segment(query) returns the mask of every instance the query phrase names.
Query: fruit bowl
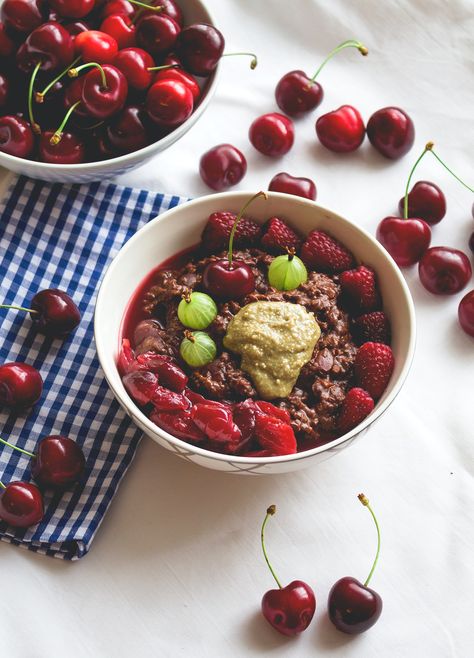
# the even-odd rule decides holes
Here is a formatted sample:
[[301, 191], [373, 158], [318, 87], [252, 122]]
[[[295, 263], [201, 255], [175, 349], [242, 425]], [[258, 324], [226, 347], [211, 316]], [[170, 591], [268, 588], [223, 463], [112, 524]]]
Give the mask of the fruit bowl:
[[95, 337], [98, 356], [107, 381], [118, 401], [135, 423], [156, 442], [180, 456], [199, 465], [218, 470], [235, 473], [271, 474], [296, 470], [327, 459], [365, 433], [371, 424], [385, 412], [402, 387], [411, 365], [415, 342], [415, 317], [413, 303], [409, 290], [396, 264], [374, 238], [350, 221], [306, 199], [269, 191], [268, 199], [255, 202], [248, 214], [260, 224], [275, 215], [287, 220], [290, 225], [304, 235], [315, 228], [328, 232], [351, 250], [358, 261], [370, 266], [376, 271], [386, 313], [392, 325], [392, 347], [395, 359], [395, 368], [387, 388], [370, 415], [356, 427], [337, 439], [318, 447], [291, 455], [265, 458], [233, 456], [211, 452], [178, 439], [155, 425], [134, 403], [123, 386], [117, 367], [122, 322], [129, 302], [138, 286], [156, 266], [178, 252], [198, 243], [208, 217], [211, 213], [223, 210], [237, 212], [249, 198], [250, 192], [227, 192], [199, 198], [166, 212], [138, 231], [119, 252], [107, 270], [99, 291], [95, 312]]
[[[0, 151], [0, 166], [19, 174], [51, 182], [78, 183], [84, 183], [101, 180], [122, 174], [129, 170], [139, 167], [159, 153], [164, 151], [185, 135], [201, 116], [208, 106], [215, 91], [220, 67], [219, 63], [213, 73], [207, 78], [202, 78], [204, 84], [199, 102], [187, 120], [165, 136], [141, 149], [103, 161], [64, 165], [39, 162], [10, 155]], [[180, 0], [179, 4], [184, 14], [184, 24], [199, 23], [215, 24], [203, 0]]]

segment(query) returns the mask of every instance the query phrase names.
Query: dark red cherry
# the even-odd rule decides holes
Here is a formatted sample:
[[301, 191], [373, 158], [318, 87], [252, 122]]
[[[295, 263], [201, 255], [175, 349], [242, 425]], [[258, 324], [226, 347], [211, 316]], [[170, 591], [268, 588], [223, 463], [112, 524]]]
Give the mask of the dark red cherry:
[[309, 625], [313, 617], [316, 606], [316, 601], [314, 593], [311, 587], [304, 582], [296, 579], [284, 587], [267, 591], [263, 597], [261, 605], [263, 614], [269, 623], [277, 630], [281, 633], [287, 636], [293, 636], [305, 630]]
[[10, 85], [8, 77], [4, 73], [0, 73], [0, 108], [4, 108], [8, 105], [9, 97]]
[[470, 236], [468, 244], [471, 251], [474, 253], [474, 231]]
[[458, 310], [458, 314], [459, 322], [464, 331], [468, 334], [474, 337], [474, 289], [465, 295], [461, 300], [459, 304]]
[[97, 68], [90, 70], [84, 77], [84, 81], [82, 91], [82, 102], [86, 111], [92, 116], [98, 119], [105, 119], [111, 116], [120, 110], [124, 105], [127, 97], [128, 89], [127, 81], [125, 77], [117, 67], [105, 63], [102, 67], [105, 77], [106, 86], [104, 87], [101, 71]]
[[411, 148], [414, 142], [415, 134], [414, 124], [411, 119], [402, 109], [395, 107], [386, 107], [375, 112], [370, 118], [367, 124], [367, 136], [372, 145], [385, 157], [391, 159], [398, 159], [407, 153]]
[[23, 72], [28, 73], [35, 67], [38, 62], [41, 62], [41, 70], [49, 72], [64, 68], [71, 63], [74, 57], [74, 41], [72, 37], [64, 27], [58, 23], [52, 22], [47, 22], [33, 30], [17, 51], [16, 60], [18, 68]]
[[278, 113], [269, 113], [261, 116], [254, 120], [249, 129], [249, 138], [253, 146], [264, 155], [275, 157], [281, 156], [287, 153], [292, 147], [294, 140], [294, 131], [293, 122], [287, 117]]
[[76, 54], [80, 56], [84, 62], [96, 62], [100, 64], [108, 64], [112, 63], [119, 50], [117, 42], [113, 36], [102, 31], [96, 30], [90, 30], [77, 35], [74, 42]]
[[138, 150], [148, 144], [148, 139], [146, 127], [144, 121], [144, 110], [137, 106], [131, 105], [125, 107], [119, 114], [112, 118], [105, 130], [106, 139], [117, 152], [126, 153]]
[[131, 3], [127, 0], [110, 0], [104, 3], [101, 10], [101, 16], [102, 20], [111, 15], [122, 15], [130, 17], [134, 15], [136, 7]]
[[280, 192], [314, 200], [316, 199], [317, 193], [316, 187], [314, 183], [311, 179], [302, 177], [295, 177], [285, 172], [282, 172], [275, 175], [270, 182], [268, 189], [271, 191]]
[[155, 66], [154, 61], [149, 53], [140, 48], [134, 47], [130, 48], [125, 48], [119, 51], [115, 58], [113, 63], [125, 76], [130, 87], [141, 91], [146, 89], [151, 85], [154, 73], [148, 69]]
[[181, 82], [176, 80], [169, 80], [165, 79], [154, 83], [148, 91], [145, 103], [146, 110], [151, 119], [156, 123], [160, 125], [173, 127], [181, 124], [192, 114], [193, 108], [193, 96], [188, 86]]
[[469, 259], [462, 251], [446, 247], [432, 247], [425, 252], [419, 263], [419, 274], [421, 282], [428, 291], [434, 294], [440, 295], [457, 293], [465, 287], [472, 275], [472, 267]]
[[60, 16], [68, 18], [81, 18], [87, 15], [93, 10], [96, 0], [48, 0], [49, 4], [57, 11]]
[[77, 443], [68, 437], [57, 435], [44, 437], [40, 442], [39, 442], [32, 468], [32, 475], [38, 484], [43, 487], [64, 488], [78, 481], [83, 473], [85, 465], [85, 459], [83, 451]]
[[[64, 93], [64, 106], [66, 110], [78, 102], [82, 100], [82, 94], [85, 78], [85, 76], [81, 76], [71, 81], [67, 86]], [[77, 124], [77, 120], [87, 120], [88, 122], [97, 123], [96, 119], [90, 116], [85, 106], [82, 103], [76, 107], [72, 115], [71, 120]]]
[[323, 89], [317, 81], [312, 82], [308, 76], [301, 70], [294, 70], [284, 75], [277, 84], [275, 91], [275, 95], [276, 101], [281, 110], [292, 117], [299, 117], [319, 106], [323, 99], [324, 94]]
[[63, 291], [58, 289], [48, 289], [37, 292], [33, 297], [30, 304], [31, 309], [37, 312], [31, 314], [31, 318], [35, 326], [38, 331], [47, 335], [60, 338], [64, 337], [73, 331], [79, 323], [81, 318], [80, 312], [76, 305], [69, 295]]
[[181, 28], [177, 22], [168, 15], [162, 15], [156, 12], [144, 16], [138, 22], [136, 32], [136, 37], [137, 45], [141, 47], [153, 56], [165, 54], [172, 50], [175, 44]]
[[328, 612], [330, 620], [338, 630], [350, 634], [357, 634], [366, 631], [375, 624], [381, 614], [383, 605], [380, 595], [369, 587], [365, 586], [353, 577], [344, 577], [337, 581], [330, 591], [328, 599]]
[[92, 29], [90, 25], [84, 21], [78, 20], [68, 23], [64, 24], [65, 29], [74, 37], [84, 32], [86, 32]]
[[37, 403], [41, 396], [43, 387], [43, 382], [40, 373], [33, 367], [25, 363], [19, 362], [12, 362], [0, 365], [0, 408], [4, 406], [19, 409], [27, 409]]
[[316, 132], [320, 142], [329, 150], [340, 153], [350, 152], [356, 150], [363, 142], [365, 135], [365, 127], [361, 116], [357, 109], [349, 105], [344, 105], [336, 110], [323, 115], [319, 117], [316, 123]]
[[376, 236], [378, 240], [385, 248], [399, 266], [409, 266], [418, 262], [424, 253], [429, 247], [431, 239], [431, 231], [429, 226], [425, 221], [415, 218], [404, 219], [396, 217], [387, 217], [379, 223]]
[[201, 156], [199, 169], [201, 178], [209, 187], [215, 190], [222, 190], [237, 184], [241, 181], [245, 174], [247, 169], [247, 163], [243, 153], [231, 144], [221, 144], [212, 148]]
[[3, 490], [3, 493], [0, 489], [0, 519], [12, 526], [16, 527], [25, 528], [38, 524], [42, 519], [44, 515], [43, 499], [40, 491], [33, 483], [17, 481], [7, 484]]
[[4, 0], [1, 6], [1, 17], [2, 21], [5, 25], [19, 32], [27, 34], [31, 32], [42, 24], [45, 20], [47, 16], [47, 8], [43, 0]]
[[0, 118], [0, 151], [21, 158], [26, 158], [32, 153], [34, 146], [34, 137], [29, 123], [18, 116], [7, 115]]
[[211, 25], [202, 23], [203, 24], [196, 23], [184, 28], [179, 35], [176, 45], [176, 53], [182, 62], [185, 69], [195, 75], [204, 76], [210, 75], [215, 69], [224, 50], [225, 42], [224, 38], [221, 32]]
[[[418, 181], [413, 187], [408, 196], [408, 216], [421, 218], [431, 225], [437, 224], [446, 215], [446, 200], [445, 196], [439, 187], [433, 183], [426, 181]], [[399, 200], [399, 211], [402, 216], [404, 212], [404, 196]]]
[[131, 47], [135, 46], [136, 42], [136, 29], [135, 25], [129, 17], [125, 15], [110, 15], [104, 19], [100, 27], [100, 30], [108, 34], [114, 38], [118, 45], [119, 49]]
[[156, 72], [153, 82], [156, 82], [160, 80], [176, 80], [184, 83], [189, 88], [193, 95], [193, 102], [196, 103], [199, 98], [201, 91], [198, 83], [195, 77], [181, 69], [175, 68], [167, 68]]
[[52, 131], [43, 131], [39, 139], [38, 149], [38, 153], [40, 161], [53, 164], [79, 164], [84, 162], [86, 157], [86, 150], [84, 142], [75, 134], [68, 132], [63, 132], [61, 136], [61, 140], [56, 144], [51, 143], [51, 139], [55, 133]]
[[[14, 42], [7, 33], [3, 22], [0, 22], [0, 56], [6, 58], [13, 54], [15, 50], [15, 44]], [[5, 3], [1, 6], [3, 7]]]
[[[183, 13], [178, 3], [173, 0], [152, 0], [151, 2], [147, 2], [149, 5], [162, 8], [160, 12], [158, 12], [162, 15], [166, 15], [170, 17], [177, 22], [180, 27], [182, 27], [184, 20]], [[142, 16], [158, 13], [151, 10], [144, 9], [140, 14]]]
[[250, 293], [255, 289], [255, 277], [250, 267], [241, 261], [233, 260], [229, 266], [229, 260], [220, 260], [211, 262], [207, 265], [203, 273], [202, 286], [213, 297], [220, 300], [240, 299]]

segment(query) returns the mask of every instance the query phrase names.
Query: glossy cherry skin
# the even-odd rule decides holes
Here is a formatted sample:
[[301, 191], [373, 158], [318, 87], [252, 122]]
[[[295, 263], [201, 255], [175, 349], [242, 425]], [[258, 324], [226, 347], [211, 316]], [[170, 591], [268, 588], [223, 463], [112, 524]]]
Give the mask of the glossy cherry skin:
[[278, 83], [275, 90], [275, 95], [276, 101], [281, 110], [290, 116], [296, 118], [304, 115], [319, 106], [323, 99], [324, 94], [322, 86], [316, 81], [312, 82], [304, 72], [300, 70], [295, 70], [285, 74]]
[[[439, 187], [433, 183], [426, 181], [418, 181], [413, 187], [408, 196], [408, 216], [421, 218], [429, 224], [432, 225], [436, 224], [442, 220], [446, 213], [446, 200], [445, 196]], [[403, 217], [404, 211], [404, 196], [399, 200], [399, 212]]]
[[49, 3], [61, 16], [69, 18], [82, 18], [91, 12], [97, 0], [48, 0]]
[[185, 69], [195, 75], [204, 76], [210, 75], [217, 65], [222, 55], [225, 45], [225, 41], [221, 32], [211, 25], [202, 23], [203, 24], [193, 24], [183, 29], [179, 35], [176, 46], [176, 53], [182, 62]]
[[[8, 57], [14, 53], [15, 49], [15, 43], [6, 32], [4, 23], [0, 21], [0, 56], [4, 57]], [[2, 8], [3, 8], [5, 3], [3, 3]]]
[[52, 144], [50, 140], [54, 136], [54, 131], [43, 131], [39, 138], [38, 153], [40, 161], [53, 164], [79, 164], [84, 162], [86, 158], [86, 150], [84, 142], [76, 135], [70, 132], [63, 132], [59, 144]]
[[19, 32], [27, 34], [31, 32], [45, 21], [47, 14], [47, 9], [43, 0], [4, 0], [1, 6], [1, 14], [2, 22], [7, 26]]
[[459, 322], [464, 331], [469, 335], [474, 337], [474, 289], [465, 295], [461, 300], [458, 307], [458, 314]]
[[316, 132], [320, 142], [329, 150], [340, 153], [350, 152], [356, 150], [363, 142], [365, 135], [365, 126], [361, 116], [357, 109], [349, 105], [344, 105], [336, 110], [323, 115], [319, 117], [316, 123]]
[[344, 577], [337, 581], [330, 590], [328, 601], [328, 617], [338, 630], [350, 634], [358, 634], [367, 630], [375, 624], [381, 615], [383, 604], [380, 595], [370, 588], [365, 586], [353, 577]]
[[123, 15], [110, 15], [101, 23], [100, 30], [108, 34], [114, 38], [118, 45], [119, 49], [136, 46], [136, 28], [130, 17]]
[[136, 33], [136, 37], [137, 45], [145, 50], [154, 56], [158, 55], [162, 55], [173, 49], [181, 29], [177, 22], [168, 15], [160, 15], [157, 11], [144, 16], [138, 21]]
[[422, 256], [429, 246], [431, 241], [431, 230], [428, 224], [422, 220], [415, 218], [403, 219], [396, 217], [387, 217], [379, 223], [376, 235], [377, 239], [387, 250], [398, 265], [403, 267], [412, 265], [419, 261]]
[[77, 20], [77, 21], [72, 22], [64, 24], [65, 29], [74, 37], [81, 33], [86, 32], [92, 29], [90, 25], [84, 21]]
[[[64, 93], [64, 106], [66, 110], [79, 101], [82, 101], [82, 93], [86, 76], [81, 76], [72, 80], [67, 86]], [[80, 118], [90, 120], [91, 118], [82, 102], [81, 104], [76, 107], [71, 117], [70, 121], [75, 123], [76, 118]], [[92, 119], [96, 123], [96, 119]]]
[[247, 170], [247, 162], [242, 152], [231, 144], [221, 144], [212, 148], [202, 155], [200, 161], [199, 170], [202, 180], [211, 188], [217, 191], [225, 189], [234, 185], [240, 182], [244, 176]]
[[149, 88], [152, 82], [154, 73], [148, 69], [155, 66], [154, 60], [149, 53], [139, 47], [123, 48], [118, 53], [115, 58], [113, 63], [125, 76], [130, 87], [134, 89], [142, 91]]
[[84, 63], [92, 62], [96, 62], [100, 64], [111, 64], [118, 52], [118, 46], [117, 42], [110, 34], [97, 30], [90, 30], [77, 35], [74, 42], [76, 55], [80, 55]]
[[64, 68], [71, 63], [74, 57], [74, 40], [68, 31], [61, 24], [54, 22], [47, 22], [38, 27], [31, 33], [17, 51], [16, 60], [18, 68], [23, 72], [28, 73], [35, 67], [38, 62], [41, 62], [41, 70], [49, 72]]
[[101, 11], [101, 18], [104, 19], [108, 16], [113, 15], [122, 15], [131, 17], [134, 15], [136, 7], [127, 0], [110, 0], [103, 5]]
[[296, 579], [283, 588], [270, 590], [263, 596], [261, 605], [263, 615], [272, 626], [278, 631], [284, 635], [289, 636], [294, 636], [303, 631], [308, 627], [314, 615], [316, 605], [316, 601], [314, 593], [311, 587], [304, 582]]
[[[183, 13], [178, 3], [173, 0], [154, 0], [146, 3], [156, 7], [162, 7], [160, 14], [169, 16], [178, 23], [179, 26], [182, 27], [184, 20]], [[148, 10], [143, 10], [142, 16], [149, 14], [155, 14], [155, 12]]]
[[76, 305], [69, 295], [63, 291], [58, 289], [47, 289], [38, 292], [33, 297], [30, 304], [32, 310], [37, 311], [36, 313], [31, 313], [31, 318], [37, 330], [42, 333], [53, 337], [62, 338], [66, 336], [74, 330], [79, 324], [81, 317], [80, 312]]
[[4, 108], [8, 104], [10, 88], [10, 83], [8, 77], [4, 74], [0, 72], [0, 108]]
[[295, 177], [285, 172], [282, 172], [275, 175], [270, 182], [268, 189], [271, 191], [280, 192], [314, 200], [316, 199], [317, 193], [316, 187], [314, 183], [311, 179], [302, 177]]
[[379, 110], [372, 115], [367, 124], [367, 135], [372, 145], [385, 157], [391, 159], [398, 159], [407, 153], [411, 148], [414, 142], [415, 134], [414, 124], [411, 119], [402, 109], [395, 107], [387, 107]]
[[217, 299], [222, 300], [239, 299], [254, 291], [255, 287], [255, 277], [250, 267], [241, 261], [233, 260], [230, 266], [228, 260], [218, 260], [208, 264], [203, 272], [202, 285], [209, 295]]
[[41, 521], [44, 515], [43, 499], [40, 491], [33, 483], [17, 481], [7, 484], [5, 489], [0, 492], [0, 519], [15, 527], [26, 528], [35, 525]]
[[106, 138], [110, 144], [117, 152], [126, 153], [138, 150], [148, 144], [148, 139], [146, 126], [144, 122], [144, 113], [143, 109], [135, 105], [131, 105], [126, 107], [115, 117], [111, 121], [105, 131]]
[[181, 124], [192, 114], [193, 108], [193, 95], [189, 88], [182, 82], [175, 80], [169, 80], [165, 79], [154, 83], [148, 91], [145, 103], [146, 110], [150, 118], [156, 123], [160, 125], [173, 127]]
[[256, 118], [251, 125], [249, 131], [249, 138], [253, 146], [264, 155], [274, 157], [278, 157], [287, 153], [292, 147], [294, 140], [294, 131], [293, 122], [287, 117], [278, 113], [269, 113]]
[[124, 106], [128, 91], [128, 86], [126, 78], [119, 69], [109, 64], [106, 64], [102, 67], [105, 73], [107, 86], [104, 90], [102, 83], [102, 78], [99, 69], [91, 69], [84, 77], [84, 81], [82, 89], [82, 101], [84, 105], [84, 109], [92, 116], [98, 119], [105, 119], [119, 111]]
[[0, 117], [0, 151], [21, 158], [26, 158], [32, 153], [34, 146], [34, 137], [29, 123], [20, 117], [9, 115]]
[[192, 75], [181, 69], [175, 68], [169, 68], [167, 69], [163, 69], [155, 73], [154, 82], [161, 80], [176, 80], [184, 83], [189, 88], [193, 95], [193, 102], [196, 103], [199, 98], [201, 91], [198, 82]]
[[470, 250], [474, 253], [474, 232], [470, 235], [469, 242], [468, 242]]
[[434, 294], [440, 295], [457, 293], [465, 287], [472, 275], [472, 267], [469, 259], [462, 251], [446, 247], [432, 247], [426, 251], [419, 263], [418, 269], [421, 282], [428, 291]]
[[0, 407], [5, 406], [17, 409], [27, 409], [37, 403], [41, 396], [43, 387], [43, 382], [40, 373], [33, 367], [25, 363], [19, 362], [12, 362], [0, 365]]
[[85, 463], [85, 458], [81, 448], [77, 443], [68, 437], [58, 435], [56, 436], [47, 436], [39, 442], [32, 468], [32, 476], [39, 485], [43, 487], [64, 488], [78, 481], [84, 471]]

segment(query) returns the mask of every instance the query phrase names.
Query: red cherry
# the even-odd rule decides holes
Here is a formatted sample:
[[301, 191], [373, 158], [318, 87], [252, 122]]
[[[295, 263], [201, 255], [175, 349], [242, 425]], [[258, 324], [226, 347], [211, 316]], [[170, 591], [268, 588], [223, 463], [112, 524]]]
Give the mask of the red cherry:
[[275, 95], [276, 101], [281, 110], [292, 117], [300, 117], [319, 106], [323, 99], [324, 94], [323, 89], [319, 83], [310, 79], [302, 70], [295, 70], [285, 74], [278, 83], [275, 90]]
[[468, 242], [470, 250], [474, 253], [474, 232], [470, 235], [469, 242]]
[[37, 403], [41, 396], [43, 387], [43, 382], [40, 373], [33, 367], [25, 363], [19, 362], [12, 362], [0, 365], [0, 407], [3, 406], [20, 409], [27, 409]]
[[133, 22], [127, 15], [111, 15], [105, 18], [100, 27], [100, 30], [112, 36], [117, 42], [119, 49], [131, 47], [135, 46], [136, 40], [136, 28]]
[[58, 435], [59, 436], [48, 436], [44, 438], [39, 442], [32, 468], [32, 475], [39, 485], [43, 487], [63, 488], [78, 481], [84, 471], [85, 463], [85, 458], [82, 450], [78, 444], [70, 438]]
[[425, 221], [415, 218], [407, 219], [403, 219], [396, 217], [387, 217], [379, 223], [376, 236], [378, 240], [385, 248], [399, 266], [409, 266], [414, 264], [419, 261], [423, 254], [429, 247], [431, 239], [431, 231], [429, 226]]
[[134, 16], [135, 10], [135, 6], [127, 0], [109, 0], [108, 2], [104, 3], [101, 12], [101, 16], [102, 20], [111, 15], [122, 15], [130, 17]]
[[[64, 95], [64, 105], [66, 110], [68, 109], [78, 102], [82, 100], [82, 93], [85, 80], [85, 75], [72, 80], [70, 84], [66, 87]], [[91, 118], [84, 105], [81, 103], [74, 110], [73, 118], [77, 118], [78, 116], [89, 121]], [[97, 119], [92, 119], [95, 124]]]
[[253, 146], [264, 155], [275, 157], [283, 155], [291, 149], [294, 141], [294, 131], [293, 122], [287, 117], [278, 113], [269, 113], [261, 116], [254, 120], [249, 129], [249, 138]]
[[4, 0], [1, 6], [1, 18], [4, 25], [22, 33], [29, 33], [39, 26], [45, 21], [47, 14], [47, 9], [43, 0]]
[[199, 98], [201, 91], [197, 80], [190, 74], [183, 70], [175, 68], [166, 68], [155, 73], [154, 82], [161, 80], [176, 80], [184, 83], [189, 88], [193, 95], [193, 102], [196, 103]]
[[181, 31], [177, 40], [176, 47], [176, 52], [183, 64], [186, 70], [195, 75], [204, 76], [210, 75], [216, 67], [222, 55], [225, 45], [225, 41], [222, 33], [213, 26], [208, 24], [192, 24]]
[[102, 65], [102, 71], [98, 68], [94, 68], [85, 75], [82, 91], [82, 102], [86, 111], [92, 116], [98, 119], [105, 119], [111, 116], [117, 112], [123, 107], [128, 93], [128, 85], [125, 77], [118, 68], [109, 64]]
[[69, 18], [82, 18], [91, 12], [95, 4], [95, 0], [48, 0], [49, 3], [61, 16]]
[[212, 441], [220, 443], [238, 443], [241, 439], [241, 433], [238, 427], [234, 424], [231, 408], [220, 404], [203, 404], [197, 403], [191, 407], [191, 417], [196, 426]]
[[10, 85], [8, 77], [4, 74], [0, 72], [0, 108], [4, 108], [7, 105], [9, 98]]
[[344, 577], [337, 581], [330, 590], [328, 601], [328, 613], [331, 621], [337, 629], [349, 634], [357, 634], [363, 632], [373, 626], [381, 615], [383, 604], [380, 595], [372, 589], [365, 586], [353, 577]]
[[71, 63], [74, 57], [74, 44], [73, 39], [69, 33], [60, 23], [48, 22], [41, 25], [31, 32], [25, 41], [20, 47], [17, 52], [16, 61], [18, 68], [23, 72], [27, 73], [35, 67], [38, 62], [41, 62], [41, 70], [49, 72], [64, 68]]
[[[4, 57], [8, 57], [13, 54], [15, 48], [15, 44], [6, 32], [4, 23], [0, 21], [0, 56]], [[5, 1], [2, 5], [2, 10], [5, 5]]]
[[361, 116], [357, 109], [349, 105], [344, 105], [336, 110], [323, 115], [319, 117], [316, 123], [316, 132], [319, 139], [322, 144], [331, 151], [343, 153], [356, 150], [363, 142], [365, 135], [365, 127]]
[[[81, 318], [80, 312], [76, 305], [69, 295], [61, 290], [57, 289], [47, 289], [38, 292], [33, 297], [30, 304], [31, 308], [35, 312], [31, 314], [31, 318], [36, 329], [43, 334], [59, 338], [63, 338], [73, 331], [78, 325]], [[74, 148], [74, 140], [69, 140], [72, 148]], [[58, 146], [63, 142], [61, 141]]]
[[24, 482], [12, 482], [6, 485], [0, 497], [0, 519], [15, 527], [26, 528], [39, 523], [42, 519], [44, 515], [43, 500], [40, 490], [32, 483]]
[[220, 300], [240, 299], [250, 293], [255, 289], [255, 277], [250, 267], [241, 261], [233, 260], [231, 264], [226, 260], [220, 260], [211, 262], [207, 265], [203, 273], [202, 284], [204, 289], [213, 297]]
[[472, 268], [469, 259], [462, 251], [446, 247], [432, 247], [425, 252], [419, 263], [419, 274], [421, 282], [426, 289], [431, 293], [440, 295], [445, 294], [455, 294], [465, 287], [472, 275]]
[[174, 19], [167, 15], [163, 15], [153, 12], [140, 19], [137, 25], [136, 36], [136, 40], [138, 45], [154, 56], [159, 55], [169, 52], [174, 46], [181, 29], [178, 23]]
[[458, 310], [458, 314], [459, 322], [464, 331], [471, 336], [474, 336], [474, 290], [467, 293], [461, 300], [459, 304]]
[[[169, 16], [178, 23], [179, 26], [182, 27], [184, 20], [183, 13], [178, 3], [173, 0], [153, 0], [145, 3], [155, 7], [161, 7], [160, 15], [165, 15]], [[144, 8], [140, 15], [142, 16], [149, 15], [158, 15], [158, 13]]]
[[[437, 224], [446, 215], [446, 200], [445, 196], [439, 187], [433, 183], [426, 181], [418, 181], [411, 190], [408, 195], [408, 216], [421, 218], [431, 225]], [[399, 211], [402, 216], [404, 212], [404, 196], [399, 200]]]
[[140, 48], [133, 47], [131, 48], [125, 48], [119, 51], [114, 60], [113, 64], [123, 73], [127, 80], [130, 87], [139, 90], [145, 90], [151, 85], [154, 72], [147, 70], [155, 66], [154, 61], [149, 53]]
[[51, 139], [55, 133], [52, 131], [43, 131], [39, 139], [38, 152], [40, 161], [55, 164], [79, 164], [84, 162], [86, 158], [86, 151], [84, 142], [75, 134], [68, 132], [62, 133], [60, 142], [56, 144], [51, 144]]
[[92, 30], [90, 25], [84, 21], [76, 20], [78, 21], [71, 22], [63, 25], [68, 32], [71, 36], [75, 37], [80, 34], [88, 31]]
[[402, 109], [395, 107], [386, 107], [375, 112], [370, 118], [367, 124], [367, 136], [372, 145], [385, 157], [391, 159], [398, 159], [407, 153], [411, 148], [414, 142], [415, 134], [414, 124], [411, 119]]
[[124, 108], [119, 114], [112, 118], [111, 123], [107, 126], [105, 134], [108, 141], [117, 152], [126, 153], [132, 152], [144, 147], [149, 143], [146, 127], [144, 123], [143, 109], [135, 105], [131, 105]]
[[189, 88], [183, 83], [176, 80], [168, 80], [164, 79], [157, 82], [152, 85], [148, 91], [145, 103], [146, 110], [151, 119], [157, 124], [165, 126], [177, 126], [181, 124], [192, 114], [193, 108], [193, 95]]
[[34, 137], [29, 123], [20, 117], [9, 115], [0, 117], [0, 151], [21, 158], [26, 158], [32, 153], [34, 146]]
[[114, 37], [102, 31], [96, 30], [91, 30], [78, 34], [75, 39], [75, 48], [76, 54], [80, 56], [84, 62], [96, 62], [100, 64], [111, 64], [118, 52], [118, 44]]
[[280, 192], [314, 200], [316, 199], [317, 193], [316, 187], [313, 181], [308, 178], [298, 177], [294, 177], [284, 171], [275, 175], [270, 182], [268, 189], [271, 191]]
[[245, 174], [247, 169], [247, 163], [243, 153], [231, 144], [221, 144], [212, 148], [201, 156], [199, 169], [202, 180], [211, 188], [218, 191], [235, 185], [241, 181]]

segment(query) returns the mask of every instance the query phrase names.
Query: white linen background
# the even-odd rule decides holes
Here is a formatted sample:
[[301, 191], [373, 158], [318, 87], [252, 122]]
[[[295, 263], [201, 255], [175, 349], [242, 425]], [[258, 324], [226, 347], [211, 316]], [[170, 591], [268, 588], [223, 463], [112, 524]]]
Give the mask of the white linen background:
[[[227, 476], [190, 465], [145, 439], [87, 557], [71, 565], [0, 543], [1, 641], [3, 653], [13, 658], [80, 657], [213, 657], [330, 655], [334, 658], [465, 657], [473, 654], [473, 450], [472, 407], [474, 343], [457, 325], [456, 312], [461, 294], [448, 298], [431, 296], [420, 286], [416, 270], [405, 272], [415, 300], [418, 323], [418, 345], [411, 373], [397, 400], [372, 430], [351, 448], [320, 466], [284, 476], [250, 478]], [[315, 179], [319, 202], [373, 232], [381, 218], [394, 212], [412, 163], [430, 138], [440, 156], [472, 185], [473, 136], [474, 5], [472, 0], [357, 0], [266, 0], [207, 0], [227, 40], [227, 50], [255, 50], [259, 56], [259, 68], [250, 72], [247, 59], [225, 59], [220, 84], [210, 108], [188, 135], [153, 162], [119, 179], [121, 183], [193, 196], [209, 193], [197, 175], [199, 155], [215, 144], [229, 141], [244, 150], [250, 169], [238, 189], [265, 189], [274, 173], [285, 171]], [[364, 59], [353, 49], [338, 55], [319, 76], [326, 94], [322, 105], [309, 117], [296, 122], [296, 142], [288, 156], [274, 161], [258, 154], [248, 143], [247, 128], [256, 116], [276, 109], [273, 93], [276, 82], [285, 72], [299, 67], [311, 75], [327, 52], [340, 42], [353, 37], [363, 40], [371, 53]], [[381, 158], [366, 141], [357, 152], [345, 156], [329, 153], [315, 140], [314, 118], [345, 103], [356, 105], [366, 121], [372, 112], [387, 105], [399, 105], [411, 115], [416, 125], [416, 143], [409, 155], [396, 163]], [[355, 639], [337, 632], [326, 619], [327, 594], [334, 581], [347, 574], [364, 580], [372, 561], [377, 537], [369, 515], [355, 498], [361, 490], [371, 499], [382, 529], [382, 555], [371, 585], [383, 596], [384, 613], [375, 627]], [[318, 602], [314, 623], [299, 639], [285, 639], [268, 626], [259, 613], [261, 596], [274, 585], [259, 549], [259, 529], [266, 508], [272, 502], [280, 509], [267, 528], [268, 551], [281, 580], [303, 579], [314, 586]], [[472, 196], [427, 155], [415, 178], [437, 181], [448, 198], [448, 216], [433, 231], [433, 243], [465, 249], [474, 224], [471, 214]]]

